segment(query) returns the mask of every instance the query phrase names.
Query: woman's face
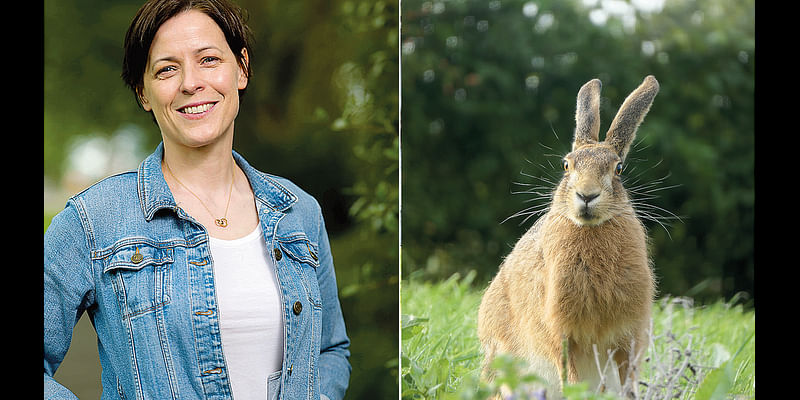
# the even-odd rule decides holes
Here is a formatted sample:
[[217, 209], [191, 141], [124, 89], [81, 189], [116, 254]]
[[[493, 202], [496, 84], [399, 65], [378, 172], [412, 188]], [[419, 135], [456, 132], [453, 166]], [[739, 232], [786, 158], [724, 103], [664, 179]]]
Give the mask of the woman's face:
[[[215, 143], [222, 138], [232, 139], [234, 121], [239, 109], [238, 90], [247, 87], [247, 77], [227, 43], [223, 32], [209, 16], [197, 10], [190, 10], [178, 14], [165, 22], [158, 30], [152, 42], [143, 80], [143, 89], [140, 97], [144, 109], [153, 113], [166, 143], [195, 148]], [[243, 50], [246, 64], [248, 54]]]

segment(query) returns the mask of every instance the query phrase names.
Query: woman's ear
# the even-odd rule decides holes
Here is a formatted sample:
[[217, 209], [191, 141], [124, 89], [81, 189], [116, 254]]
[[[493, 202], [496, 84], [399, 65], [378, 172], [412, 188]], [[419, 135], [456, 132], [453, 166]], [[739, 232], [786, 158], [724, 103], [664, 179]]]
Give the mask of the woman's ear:
[[143, 92], [143, 88], [140, 88], [136, 90], [137, 98], [142, 107], [145, 111], [149, 112], [153, 109], [152, 108]]
[[248, 53], [246, 48], [242, 48], [241, 53], [241, 59], [239, 63], [238, 89], [241, 90], [245, 89], [247, 85], [249, 80], [248, 76], [249, 66], [249, 58]]

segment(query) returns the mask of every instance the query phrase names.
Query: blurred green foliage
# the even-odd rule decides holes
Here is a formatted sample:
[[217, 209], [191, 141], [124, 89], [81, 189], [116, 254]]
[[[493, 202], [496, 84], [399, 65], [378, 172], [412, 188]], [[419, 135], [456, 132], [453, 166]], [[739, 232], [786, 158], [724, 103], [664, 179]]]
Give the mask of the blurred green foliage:
[[[249, 15], [249, 24], [256, 38], [251, 58], [254, 73], [237, 117], [234, 148], [258, 169], [290, 178], [320, 201], [330, 236], [344, 315], [351, 340], [351, 363], [353, 367], [347, 398], [389, 398], [397, 395], [399, 193], [398, 14], [398, 2], [337, 0], [333, 1], [238, 0]], [[120, 77], [124, 34], [142, 1], [118, 0], [101, 2], [82, 0], [47, 0], [44, 4], [44, 174], [56, 183], [67, 175], [69, 152], [76, 137], [87, 135], [109, 136], [123, 127], [135, 126], [146, 134], [142, 139], [147, 155], [161, 139], [158, 129], [148, 114], [141, 110]], [[45, 210], [45, 228], [57, 210]]]
[[625, 172], [636, 186], [656, 182], [658, 198], [646, 200], [662, 217], [681, 216], [664, 227], [647, 220], [660, 293], [690, 295], [702, 300], [744, 291], [753, 296], [754, 260], [754, 85], [755, 53], [753, 0], [668, 1], [649, 10], [636, 9], [633, 2], [541, 0], [462, 0], [440, 1], [406, 0], [402, 1], [402, 112], [402, 274], [435, 280], [472, 269], [479, 271], [477, 282], [487, 282], [516, 241], [536, 218], [502, 220], [542, 200], [532, 200], [533, 195], [511, 195], [536, 185], [552, 187], [561, 177], [559, 158], [569, 151], [573, 134], [576, 94], [582, 84], [597, 76], [603, 83], [601, 106], [601, 139], [624, 98], [649, 74], [655, 75], [662, 87], [639, 131]]

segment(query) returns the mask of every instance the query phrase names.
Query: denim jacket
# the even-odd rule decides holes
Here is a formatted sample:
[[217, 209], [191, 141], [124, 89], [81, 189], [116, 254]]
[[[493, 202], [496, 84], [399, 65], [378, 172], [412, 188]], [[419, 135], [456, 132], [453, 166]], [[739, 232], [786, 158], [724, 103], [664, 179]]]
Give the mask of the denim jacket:
[[[74, 395], [52, 378], [70, 346], [73, 327], [86, 310], [97, 332], [99, 357], [102, 367], [102, 399], [231, 399], [232, 395], [221, 343], [218, 311], [208, 233], [202, 226], [178, 207], [165, 181], [160, 166], [163, 153], [163, 142], [136, 170], [108, 177], [69, 199], [64, 210], [54, 217], [44, 237], [44, 397], [48, 399], [75, 399]], [[338, 297], [334, 266], [319, 203], [291, 182], [256, 170], [234, 151], [234, 158], [247, 177], [254, 193], [258, 216], [279, 282], [285, 322], [283, 369], [268, 378], [268, 399], [342, 399], [350, 377], [349, 343]]]

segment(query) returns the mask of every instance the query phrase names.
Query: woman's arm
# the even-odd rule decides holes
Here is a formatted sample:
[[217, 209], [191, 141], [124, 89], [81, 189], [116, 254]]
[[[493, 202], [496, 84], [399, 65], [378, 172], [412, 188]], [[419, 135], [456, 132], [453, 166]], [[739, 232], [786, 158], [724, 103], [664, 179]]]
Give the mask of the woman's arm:
[[322, 299], [322, 325], [319, 364], [320, 394], [332, 400], [338, 400], [343, 398], [349, 383], [351, 368], [349, 361], [350, 353], [349, 349], [350, 341], [347, 335], [339, 299], [335, 272], [327, 232], [320, 212], [319, 216], [320, 224], [320, 232], [318, 240], [320, 266], [317, 270], [317, 277]]
[[85, 235], [75, 207], [69, 204], [64, 210], [54, 217], [44, 236], [44, 347], [44, 399], [77, 399], [77, 397], [65, 387], [54, 380], [53, 376], [66, 354], [71, 342], [73, 328], [84, 311], [93, 301], [93, 282]]

